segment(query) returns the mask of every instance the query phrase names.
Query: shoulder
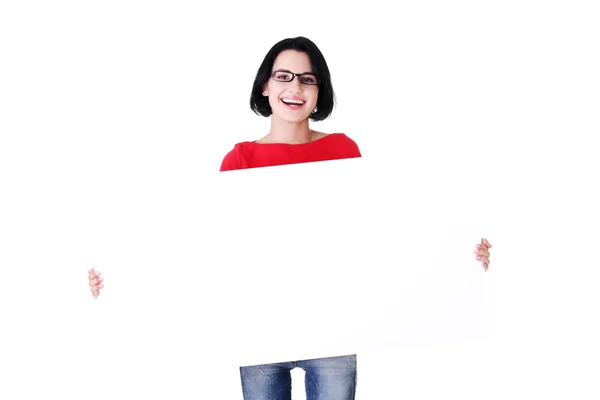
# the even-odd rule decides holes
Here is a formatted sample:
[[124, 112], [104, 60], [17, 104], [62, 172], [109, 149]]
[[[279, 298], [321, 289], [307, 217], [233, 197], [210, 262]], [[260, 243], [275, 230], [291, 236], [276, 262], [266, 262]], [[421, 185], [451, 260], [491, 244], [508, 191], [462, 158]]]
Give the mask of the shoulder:
[[233, 149], [230, 150], [224, 157], [221, 164], [220, 171], [234, 170], [243, 168], [242, 163], [243, 156], [247, 150], [248, 144], [252, 142], [241, 142], [234, 145]]
[[327, 134], [322, 138], [334, 142], [335, 142], [335, 146], [340, 148], [346, 153], [353, 157], [361, 157], [360, 149], [357, 143], [347, 135], [344, 133], [330, 133], [332, 134]]
[[333, 138], [341, 142], [350, 143], [356, 144], [356, 142], [347, 135], [344, 133], [333, 133], [326, 135]]

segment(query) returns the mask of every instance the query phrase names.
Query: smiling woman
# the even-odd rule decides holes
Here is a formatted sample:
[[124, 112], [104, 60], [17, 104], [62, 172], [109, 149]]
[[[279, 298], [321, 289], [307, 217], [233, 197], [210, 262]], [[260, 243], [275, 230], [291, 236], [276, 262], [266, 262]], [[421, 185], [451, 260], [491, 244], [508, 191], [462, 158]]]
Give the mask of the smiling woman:
[[310, 129], [309, 121], [323, 121], [331, 115], [335, 102], [335, 96], [331, 81], [329, 69], [321, 52], [313, 42], [304, 37], [285, 39], [274, 45], [267, 54], [259, 68], [253, 85], [250, 102], [251, 109], [257, 114], [266, 117], [271, 117], [271, 128], [268, 134], [258, 140], [239, 143], [223, 158], [220, 171], [262, 167], [361, 157], [360, 151], [356, 143], [343, 133], [328, 134]]

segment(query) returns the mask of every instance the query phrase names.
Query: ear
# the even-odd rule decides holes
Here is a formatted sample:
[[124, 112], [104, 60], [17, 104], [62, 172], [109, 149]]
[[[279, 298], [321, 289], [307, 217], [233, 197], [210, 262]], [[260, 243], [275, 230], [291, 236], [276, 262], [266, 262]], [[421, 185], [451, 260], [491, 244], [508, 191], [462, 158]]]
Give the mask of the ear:
[[263, 96], [268, 97], [269, 93], [268, 95], [268, 86], [266, 82], [265, 85], [263, 87], [262, 94]]

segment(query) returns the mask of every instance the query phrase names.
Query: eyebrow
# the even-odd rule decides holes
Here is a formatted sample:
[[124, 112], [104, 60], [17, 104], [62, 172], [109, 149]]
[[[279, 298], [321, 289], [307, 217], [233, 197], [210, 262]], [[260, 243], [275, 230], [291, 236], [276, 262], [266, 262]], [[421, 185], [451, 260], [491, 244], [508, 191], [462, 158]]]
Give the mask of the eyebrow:
[[[286, 72], [293, 73], [292, 71], [285, 69], [278, 69], [273, 71], [274, 72]], [[315, 73], [313, 72], [303, 72], [299, 74], [308, 74], [315, 75]]]

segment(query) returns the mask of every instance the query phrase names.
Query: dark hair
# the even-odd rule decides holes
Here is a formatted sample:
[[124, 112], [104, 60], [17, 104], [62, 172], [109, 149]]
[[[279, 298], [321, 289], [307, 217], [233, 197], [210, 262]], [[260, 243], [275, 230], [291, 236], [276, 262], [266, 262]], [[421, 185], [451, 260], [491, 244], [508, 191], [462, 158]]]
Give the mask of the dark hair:
[[333, 89], [329, 70], [324, 57], [316, 45], [310, 39], [303, 37], [296, 37], [282, 40], [273, 46], [268, 52], [258, 70], [252, 89], [250, 101], [250, 108], [257, 114], [266, 117], [271, 115], [272, 111], [268, 98], [262, 95], [263, 87], [271, 77], [272, 70], [276, 57], [284, 50], [294, 50], [306, 53], [309, 57], [313, 73], [317, 76], [319, 91], [316, 107], [317, 111], [311, 114], [309, 118], [314, 121], [321, 121], [327, 119], [332, 113], [335, 103], [335, 95]]

